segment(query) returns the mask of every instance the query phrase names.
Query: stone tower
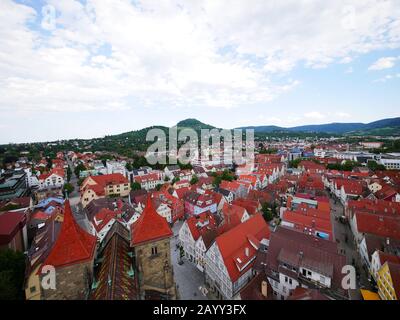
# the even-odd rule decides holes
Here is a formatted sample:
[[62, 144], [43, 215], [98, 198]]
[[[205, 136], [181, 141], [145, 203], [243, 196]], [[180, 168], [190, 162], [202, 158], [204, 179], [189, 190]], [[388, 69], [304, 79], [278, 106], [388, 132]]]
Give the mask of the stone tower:
[[131, 227], [131, 245], [134, 249], [136, 269], [139, 277], [139, 289], [141, 299], [176, 299], [176, 291], [171, 262], [170, 239], [173, 234], [166, 220], [157, 213], [154, 208], [150, 196], [148, 196], [146, 205], [143, 212], [140, 217]]
[[89, 292], [89, 287], [92, 279], [93, 265], [95, 254], [97, 238], [84, 230], [78, 225], [73, 216], [70, 205], [69, 200], [65, 200], [65, 205], [63, 222], [57, 238], [47, 257], [44, 261], [40, 269], [46, 266], [50, 266], [54, 267], [56, 276], [55, 281], [56, 289], [41, 289], [41, 299], [48, 300], [63, 300], [86, 299]]

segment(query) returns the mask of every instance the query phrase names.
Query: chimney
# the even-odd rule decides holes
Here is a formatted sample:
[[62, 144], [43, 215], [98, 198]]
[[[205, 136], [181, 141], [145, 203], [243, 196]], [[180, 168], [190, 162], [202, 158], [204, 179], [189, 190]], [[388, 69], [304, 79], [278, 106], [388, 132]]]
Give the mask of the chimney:
[[266, 281], [264, 279], [261, 284], [261, 292], [263, 296], [263, 297], [267, 298], [268, 296], [268, 286]]

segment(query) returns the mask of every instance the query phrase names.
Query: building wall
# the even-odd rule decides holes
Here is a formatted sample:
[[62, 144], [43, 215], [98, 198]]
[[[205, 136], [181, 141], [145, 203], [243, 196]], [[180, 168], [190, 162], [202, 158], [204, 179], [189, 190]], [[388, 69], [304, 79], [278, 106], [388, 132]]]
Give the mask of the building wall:
[[10, 249], [16, 251], [24, 252], [25, 250], [24, 243], [24, 239], [22, 230], [20, 228], [11, 241], [9, 242], [8, 247]]
[[233, 284], [230, 278], [217, 244], [215, 241], [206, 254], [206, 280], [209, 284], [212, 290], [218, 292], [223, 299], [232, 299], [234, 294], [233, 289]]
[[26, 281], [25, 290], [25, 296], [26, 300], [40, 300], [41, 298], [41, 289], [39, 275], [37, 274], [38, 268], [39, 270], [40, 265], [34, 269], [28, 277]]
[[[136, 261], [136, 266], [139, 273], [139, 284], [140, 294], [143, 299], [145, 295], [146, 290], [152, 290], [157, 291], [163, 294], [168, 294], [169, 299], [176, 300], [176, 292], [173, 274], [173, 269], [171, 264], [170, 241], [169, 237], [157, 241], [149, 242], [139, 245], [134, 248]], [[157, 253], [154, 255], [154, 248], [157, 248]]]
[[370, 273], [377, 282], [378, 275], [378, 272], [382, 265], [381, 264], [378, 252], [378, 250], [376, 250], [372, 255], [371, 259], [370, 272]]
[[186, 222], [182, 225], [182, 226], [179, 232], [179, 239], [185, 253], [186, 258], [191, 262], [195, 264], [197, 264], [196, 251], [196, 242], [194, 239]]
[[42, 288], [41, 293], [41, 299], [46, 300], [82, 300], [87, 298], [87, 294], [89, 291], [92, 279], [93, 260], [90, 261], [79, 263], [64, 267], [56, 268], [56, 290], [48, 289], [46, 290]]
[[93, 200], [98, 199], [103, 197], [98, 196], [93, 190], [89, 189], [87, 189], [81, 196], [81, 203], [83, 208], [84, 208]]
[[377, 281], [378, 289], [378, 293], [381, 299], [384, 300], [396, 300], [400, 297], [396, 297], [396, 295], [391, 277], [387, 263], [385, 263], [378, 272], [378, 277]]
[[117, 194], [121, 196], [121, 197], [125, 197], [129, 195], [130, 189], [130, 184], [128, 183], [124, 183], [126, 184], [117, 184], [109, 185], [105, 187], [105, 193], [107, 196]]
[[58, 175], [54, 174], [52, 174], [44, 180], [39, 180], [39, 186], [40, 188], [57, 187], [62, 187], [64, 184], [64, 178]]

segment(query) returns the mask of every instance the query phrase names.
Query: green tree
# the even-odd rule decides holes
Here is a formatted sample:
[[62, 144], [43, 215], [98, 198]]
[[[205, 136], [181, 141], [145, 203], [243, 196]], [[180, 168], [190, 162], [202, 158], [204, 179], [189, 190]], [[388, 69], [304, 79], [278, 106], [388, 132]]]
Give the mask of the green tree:
[[288, 163], [290, 168], [297, 168], [299, 164], [302, 160], [301, 158], [297, 158], [297, 159], [289, 161], [289, 163]]
[[273, 218], [273, 213], [271, 209], [271, 207], [270, 209], [267, 203], [263, 203], [262, 208], [261, 210], [264, 218], [267, 222], [271, 221]]
[[0, 251], [0, 300], [20, 300], [24, 299], [23, 285], [25, 273], [25, 258], [22, 252], [15, 252], [11, 250], [7, 249]]
[[352, 171], [354, 167], [358, 165], [356, 162], [349, 160], [345, 161], [342, 165], [342, 167], [341, 165], [343, 171]]
[[212, 176], [214, 177], [213, 184], [214, 186], [218, 187], [223, 180], [228, 181], [233, 181], [235, 178], [234, 174], [228, 171], [229, 170], [224, 170], [222, 174], [213, 173]]
[[179, 166], [181, 170], [187, 169], [191, 169], [193, 168], [191, 164], [190, 163], [186, 164], [182, 164], [182, 163], [178, 161], [178, 166]]
[[135, 181], [131, 183], [131, 190], [141, 190], [141, 184], [139, 182]]
[[372, 171], [376, 171], [378, 170], [382, 171], [386, 170], [386, 167], [383, 165], [379, 164], [375, 161], [368, 161], [367, 165], [369, 169], [374, 170]]
[[128, 171], [132, 171], [133, 169], [133, 167], [131, 163], [129, 162], [127, 162], [126, 167], [126, 168]]
[[81, 163], [79, 164], [77, 164], [79, 165], [75, 167], [74, 172], [77, 178], [79, 178], [80, 173], [81, 171], [85, 171], [86, 169], [86, 167]]
[[193, 175], [191, 180], [190, 181], [191, 186], [192, 185], [196, 184], [199, 180], [199, 178], [195, 175]]
[[79, 178], [77, 182], [77, 185], [80, 186], [81, 186], [85, 179], [86, 178]]
[[65, 196], [67, 192], [70, 195], [74, 190], [74, 189], [73, 185], [69, 183], [65, 183], [63, 187], [63, 195]]
[[174, 184], [179, 181], [180, 181], [180, 178], [178, 177], [174, 177], [171, 182], [173, 184]]
[[53, 168], [52, 167], [52, 160], [53, 159], [49, 158], [47, 160], [47, 166], [45, 166], [49, 169]]
[[69, 183], [71, 178], [72, 172], [69, 166], [68, 165], [67, 172], [67, 180]]

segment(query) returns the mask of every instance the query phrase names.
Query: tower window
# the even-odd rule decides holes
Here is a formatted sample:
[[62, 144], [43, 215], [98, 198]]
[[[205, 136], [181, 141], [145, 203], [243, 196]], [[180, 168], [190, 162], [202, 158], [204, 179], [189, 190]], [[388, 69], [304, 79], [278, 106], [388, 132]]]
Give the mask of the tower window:
[[157, 255], [158, 251], [156, 246], [155, 246], [151, 248], [152, 255]]

